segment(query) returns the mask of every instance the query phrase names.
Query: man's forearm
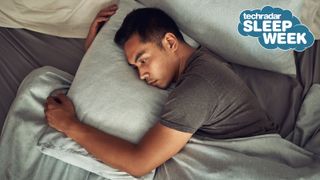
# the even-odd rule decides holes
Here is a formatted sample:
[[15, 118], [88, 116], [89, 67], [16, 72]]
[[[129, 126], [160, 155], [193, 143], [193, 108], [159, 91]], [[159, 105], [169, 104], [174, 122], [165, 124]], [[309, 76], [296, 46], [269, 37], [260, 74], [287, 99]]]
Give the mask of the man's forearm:
[[74, 140], [87, 150], [89, 153], [93, 154], [96, 158], [113, 167], [127, 172], [135, 176], [141, 175], [138, 173], [140, 170], [136, 168], [142, 168], [143, 164], [139, 163], [136, 159], [137, 155], [137, 145], [133, 144], [129, 142], [105, 133], [99, 130], [82, 123], [80, 121], [73, 123], [70, 127], [65, 133], [66, 135]]
[[51, 125], [59, 129], [78, 143], [94, 156], [106, 164], [126, 172], [134, 176], [143, 176], [162, 164], [180, 151], [193, 134], [175, 130], [167, 127], [158, 122], [147, 132], [137, 145], [136, 145], [124, 140], [105, 133], [99, 130], [82, 123], [74, 118], [68, 119], [58, 119], [60, 120], [53, 119]]

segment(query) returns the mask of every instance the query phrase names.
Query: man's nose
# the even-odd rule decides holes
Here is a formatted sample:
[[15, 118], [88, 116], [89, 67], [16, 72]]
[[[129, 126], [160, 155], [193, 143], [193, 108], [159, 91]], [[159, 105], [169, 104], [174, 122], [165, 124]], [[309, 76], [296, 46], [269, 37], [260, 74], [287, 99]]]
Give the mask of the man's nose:
[[139, 71], [139, 76], [141, 80], [146, 80], [148, 77], [148, 73], [144, 70], [140, 68]]

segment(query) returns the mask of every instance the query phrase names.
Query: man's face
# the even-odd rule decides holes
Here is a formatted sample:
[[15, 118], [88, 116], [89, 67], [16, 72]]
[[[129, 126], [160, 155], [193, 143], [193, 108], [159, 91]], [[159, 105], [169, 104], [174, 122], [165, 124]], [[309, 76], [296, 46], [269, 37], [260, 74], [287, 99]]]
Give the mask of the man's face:
[[177, 58], [175, 54], [166, 48], [161, 48], [154, 42], [149, 42], [145, 43], [141, 42], [139, 35], [135, 34], [124, 44], [124, 50], [129, 64], [133, 66], [138, 69], [140, 79], [144, 80], [150, 85], [163, 89], [167, 88], [175, 77], [178, 71], [179, 66], [176, 59]]

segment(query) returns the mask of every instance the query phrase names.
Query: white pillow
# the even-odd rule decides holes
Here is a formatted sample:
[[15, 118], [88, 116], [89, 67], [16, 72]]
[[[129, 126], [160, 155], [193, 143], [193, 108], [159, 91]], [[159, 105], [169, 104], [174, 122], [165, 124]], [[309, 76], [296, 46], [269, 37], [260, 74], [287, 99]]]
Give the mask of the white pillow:
[[90, 25], [93, 19], [101, 8], [118, 2], [118, 0], [48, 0], [1, 0], [0, 11], [0, 26], [14, 28], [23, 28], [47, 34], [64, 37], [85, 38], [87, 34]]
[[270, 50], [263, 48], [259, 43], [257, 38], [241, 36], [238, 31], [239, 16], [243, 10], [261, 8], [267, 5], [279, 7], [286, 9], [292, 10], [293, 14], [299, 17], [303, 1], [287, 0], [278, 1], [280, 0], [248, 0], [244, 1], [224, 0], [225, 1], [217, 0], [186, 0], [164, 0], [160, 1], [156, 0], [138, 0], [147, 6], [156, 7], [162, 9], [171, 16], [182, 30], [196, 41], [222, 56], [225, 59], [231, 62], [251, 67], [268, 70], [285, 74], [294, 75], [296, 74], [296, 70], [294, 58], [292, 51], [283, 51], [278, 49]]
[[[138, 78], [137, 72], [133, 68], [129, 66], [124, 56], [123, 52], [113, 41], [114, 35], [122, 23], [125, 16], [135, 8], [143, 7], [142, 5], [132, 0], [121, 0], [118, 11], [102, 29], [85, 55], [77, 72], [75, 78], [69, 91], [68, 95], [74, 102], [78, 118], [85, 123], [97, 128], [103, 131], [134, 143], [137, 143], [146, 132], [155, 124], [159, 117], [164, 103], [168, 95], [168, 91], [149, 86]], [[109, 179], [115, 178], [122, 179], [134, 178], [125, 173], [109, 167], [90, 156], [90, 154], [75, 142], [54, 130], [49, 128], [39, 141], [40, 149], [43, 153], [92, 172]], [[153, 177], [154, 172], [142, 178], [148, 179]]]

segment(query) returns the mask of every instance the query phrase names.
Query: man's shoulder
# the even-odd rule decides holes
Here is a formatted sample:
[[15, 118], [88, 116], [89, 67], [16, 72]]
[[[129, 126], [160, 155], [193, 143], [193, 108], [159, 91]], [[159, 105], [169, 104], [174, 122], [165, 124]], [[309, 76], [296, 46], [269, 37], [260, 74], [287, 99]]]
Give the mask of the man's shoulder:
[[220, 73], [219, 71], [225, 71], [230, 69], [230, 65], [221, 57], [204, 47], [199, 47], [201, 48], [198, 48], [193, 56], [189, 61], [186, 68], [185, 73], [186, 74], [196, 74], [200, 76], [204, 76], [204, 78], [213, 73], [219, 72]]
[[189, 84], [189, 86], [184, 86], [192, 89], [196, 89], [200, 87], [204, 87], [208, 88], [211, 93], [216, 95], [223, 93], [232, 92], [236, 89], [244, 89], [246, 88], [244, 83], [236, 73], [232, 69], [229, 64], [219, 57], [205, 48], [201, 48], [196, 56], [194, 56], [194, 59], [191, 59], [186, 69], [181, 78], [179, 83], [185, 84], [183, 83]]

